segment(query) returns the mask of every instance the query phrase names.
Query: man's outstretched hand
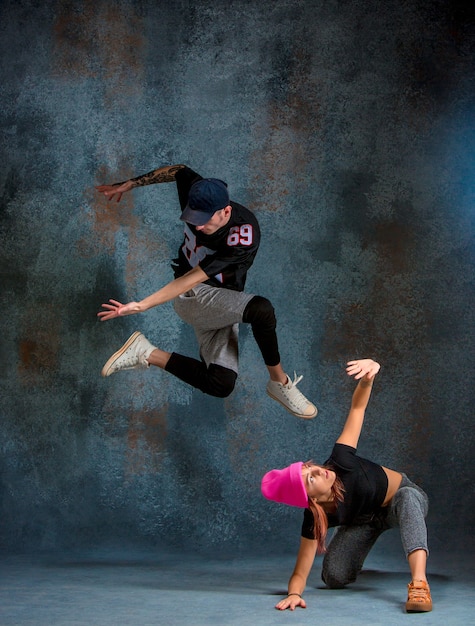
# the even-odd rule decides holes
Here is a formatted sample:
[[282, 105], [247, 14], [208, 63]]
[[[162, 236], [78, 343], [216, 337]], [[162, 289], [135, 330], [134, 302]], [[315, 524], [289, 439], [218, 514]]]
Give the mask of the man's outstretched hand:
[[123, 304], [115, 300], [110, 299], [108, 303], [105, 303], [101, 305], [105, 310], [98, 312], [97, 315], [101, 321], [106, 321], [117, 317], [135, 314], [140, 312], [140, 308], [138, 302], [132, 302], [125, 304]]
[[100, 185], [95, 187], [98, 192], [103, 194], [108, 200], [112, 200], [116, 197], [116, 202], [120, 202], [123, 194], [124, 193], [132, 189], [132, 185], [131, 181], [125, 181], [125, 182], [108, 185]]

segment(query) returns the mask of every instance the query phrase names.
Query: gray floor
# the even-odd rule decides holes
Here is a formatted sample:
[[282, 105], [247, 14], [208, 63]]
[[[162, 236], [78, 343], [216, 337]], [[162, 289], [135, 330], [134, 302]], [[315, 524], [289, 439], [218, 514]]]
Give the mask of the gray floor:
[[384, 550], [370, 554], [364, 570], [356, 583], [345, 590], [326, 590], [319, 582], [320, 563], [316, 563], [305, 594], [308, 609], [282, 613], [272, 608], [286, 587], [286, 582], [293, 565], [293, 556], [246, 557], [230, 559], [215, 559], [156, 550], [148, 552], [103, 550], [94, 552], [71, 555], [12, 556], [4, 557], [0, 566], [1, 585], [0, 596], [0, 622], [2, 626], [19, 625], [50, 626], [61, 625], [126, 626], [167, 625], [231, 625], [322, 624], [326, 626], [395, 625], [417, 622], [423, 624], [450, 626], [475, 624], [475, 602], [473, 560], [470, 555], [432, 556], [429, 571], [434, 607], [433, 613], [425, 614], [405, 614], [404, 605], [408, 577], [402, 555]]

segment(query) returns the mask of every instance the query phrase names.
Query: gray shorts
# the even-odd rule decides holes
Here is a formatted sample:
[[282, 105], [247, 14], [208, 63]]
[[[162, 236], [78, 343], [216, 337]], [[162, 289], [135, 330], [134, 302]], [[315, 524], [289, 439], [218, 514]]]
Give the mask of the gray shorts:
[[193, 327], [199, 345], [200, 355], [208, 367], [212, 363], [228, 368], [238, 373], [238, 336], [239, 328], [245, 308], [254, 295], [223, 288], [212, 287], [204, 284], [199, 284], [191, 290], [177, 297], [174, 301], [174, 308], [179, 317]]

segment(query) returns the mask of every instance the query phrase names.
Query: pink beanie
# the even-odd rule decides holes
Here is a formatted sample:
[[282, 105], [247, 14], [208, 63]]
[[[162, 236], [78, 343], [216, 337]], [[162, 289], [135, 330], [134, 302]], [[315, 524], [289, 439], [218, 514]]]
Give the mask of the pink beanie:
[[261, 486], [261, 491], [265, 498], [292, 506], [308, 508], [308, 496], [306, 491], [301, 473], [303, 462], [296, 462], [283, 469], [275, 469], [266, 473], [262, 479]]

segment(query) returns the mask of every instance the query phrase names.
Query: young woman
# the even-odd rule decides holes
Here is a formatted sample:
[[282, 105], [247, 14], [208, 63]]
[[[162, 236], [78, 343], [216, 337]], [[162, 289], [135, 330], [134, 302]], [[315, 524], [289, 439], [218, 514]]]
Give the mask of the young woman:
[[[302, 596], [316, 553], [325, 553], [322, 569], [322, 579], [329, 588], [341, 588], [355, 580], [362, 568], [365, 558], [381, 533], [390, 528], [399, 527], [403, 547], [407, 557], [412, 579], [408, 586], [407, 612], [426, 612], [432, 610], [432, 601], [426, 575], [426, 563], [428, 552], [425, 518], [428, 510], [428, 496], [403, 473], [381, 466], [357, 455], [356, 451], [374, 379], [380, 368], [378, 363], [370, 359], [349, 361], [346, 372], [358, 380], [346, 422], [329, 458], [322, 466], [310, 462], [297, 462], [283, 469], [276, 469], [266, 473], [262, 480], [262, 493], [268, 499], [305, 509], [300, 547], [295, 567], [288, 584], [288, 595], [275, 606], [278, 610], [306, 608], [306, 603]], [[324, 544], [328, 528], [338, 526], [327, 549]]]

